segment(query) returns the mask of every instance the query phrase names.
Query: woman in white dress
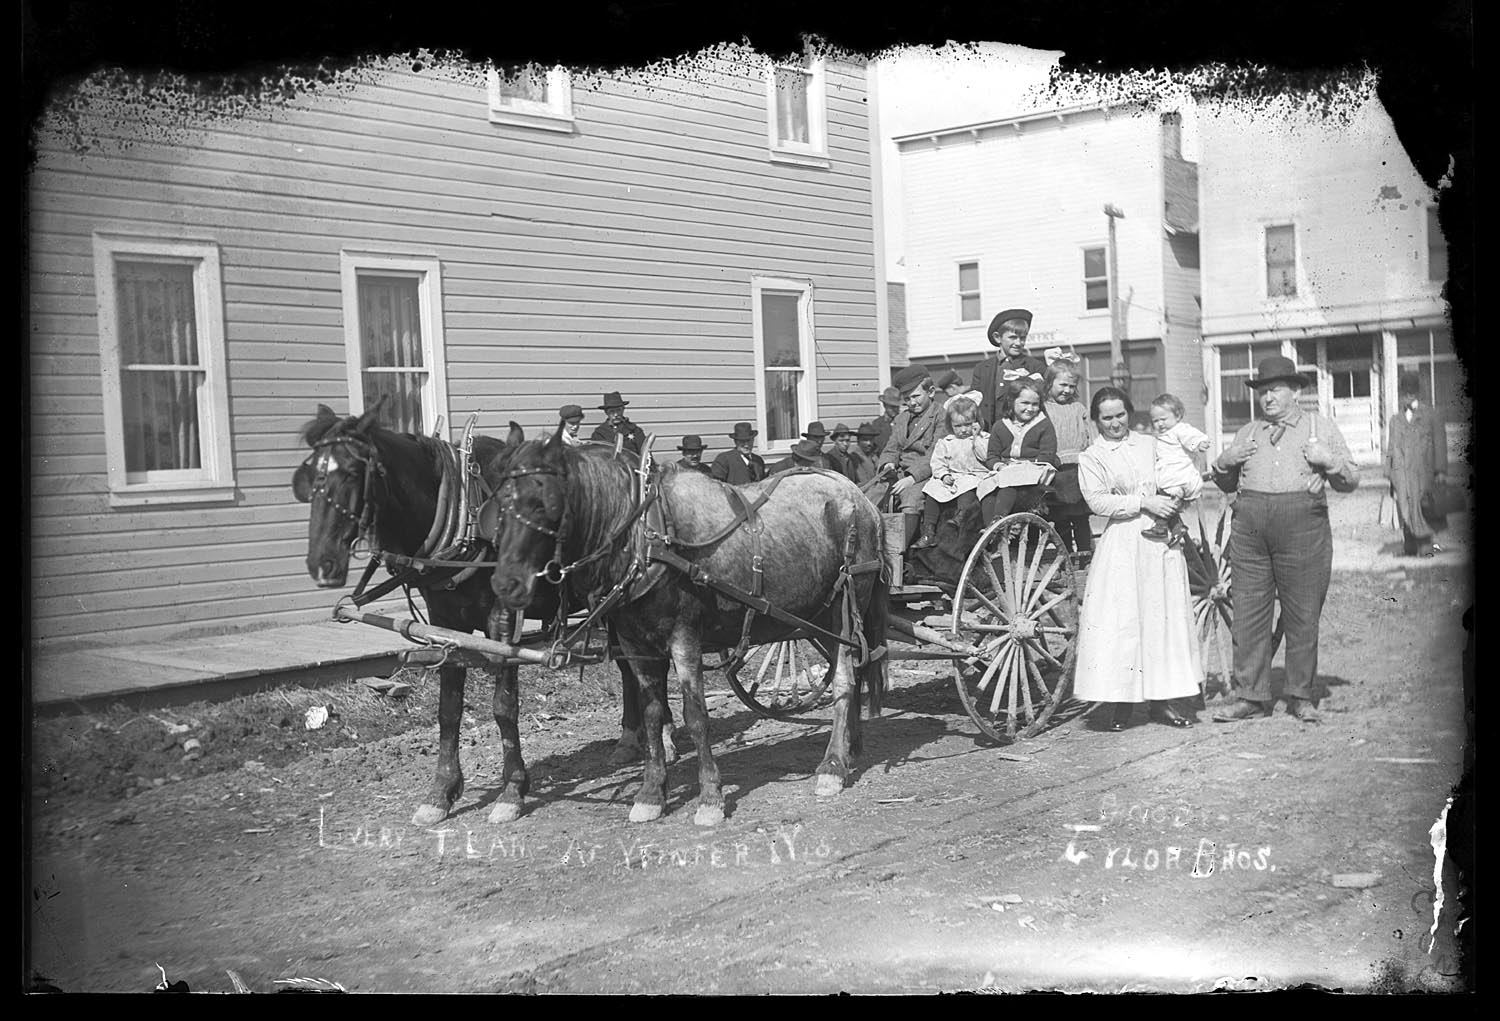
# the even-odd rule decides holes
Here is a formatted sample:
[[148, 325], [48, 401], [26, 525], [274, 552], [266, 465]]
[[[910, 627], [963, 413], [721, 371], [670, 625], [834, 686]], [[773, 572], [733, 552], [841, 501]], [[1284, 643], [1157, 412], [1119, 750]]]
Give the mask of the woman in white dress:
[[1082, 700], [1115, 703], [1110, 730], [1123, 731], [1138, 703], [1149, 702], [1151, 720], [1177, 727], [1190, 727], [1194, 721], [1172, 705], [1170, 700], [1197, 696], [1201, 677], [1199, 648], [1193, 629], [1187, 567], [1181, 550], [1141, 538], [1141, 532], [1176, 509], [1175, 499], [1155, 492], [1155, 438], [1131, 432], [1132, 405], [1127, 394], [1115, 387], [1103, 387], [1092, 396], [1091, 416], [1100, 436], [1079, 455], [1079, 488], [1093, 513], [1108, 519], [1091, 563], [1081, 613], [1074, 692]]

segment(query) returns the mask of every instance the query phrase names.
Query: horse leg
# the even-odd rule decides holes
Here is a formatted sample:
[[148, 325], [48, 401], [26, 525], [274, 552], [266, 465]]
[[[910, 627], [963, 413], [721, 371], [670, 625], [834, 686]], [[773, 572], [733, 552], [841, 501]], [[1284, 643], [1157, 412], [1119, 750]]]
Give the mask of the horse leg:
[[418, 826], [431, 826], [446, 818], [453, 805], [462, 794], [464, 785], [458, 750], [462, 712], [464, 701], [465, 667], [460, 664], [446, 664], [439, 668], [440, 694], [438, 713], [440, 740], [437, 772], [427, 799], [414, 812], [411, 823]]
[[845, 786], [851, 763], [851, 734], [858, 735], [858, 704], [854, 696], [853, 652], [847, 646], [839, 645], [833, 683], [833, 722], [827, 751], [816, 771], [815, 792], [818, 797], [827, 797], [839, 794]]
[[517, 664], [508, 662], [494, 668], [493, 714], [500, 733], [503, 757], [501, 789], [488, 817], [490, 824], [501, 824], [515, 820], [522, 814], [525, 798], [529, 790], [529, 776], [521, 752], [518, 724], [519, 698]]
[[[618, 659], [617, 664], [621, 674], [622, 708], [621, 735], [609, 757], [609, 765], [621, 766], [635, 761], [643, 755], [639, 695], [637, 689], [638, 681], [634, 671], [626, 659]], [[665, 761], [669, 764], [677, 761], [679, 754], [672, 735], [673, 726], [669, 703], [664, 697], [661, 736], [664, 750]]]
[[709, 722], [702, 685], [702, 653], [698, 635], [690, 629], [680, 627], [674, 633], [670, 652], [677, 671], [682, 700], [684, 721], [698, 754], [700, 792], [693, 822], [699, 826], [713, 826], [723, 821], [724, 817], [720, 775], [713, 757], [709, 733]]
[[656, 650], [627, 641], [621, 644], [625, 653], [636, 658], [633, 664], [637, 682], [636, 689], [639, 695], [642, 728], [646, 744], [645, 753], [646, 760], [641, 786], [634, 800], [629, 817], [631, 822], [647, 822], [656, 820], [663, 814], [666, 798], [666, 769], [661, 732], [661, 725], [666, 687], [666, 662], [652, 655]]

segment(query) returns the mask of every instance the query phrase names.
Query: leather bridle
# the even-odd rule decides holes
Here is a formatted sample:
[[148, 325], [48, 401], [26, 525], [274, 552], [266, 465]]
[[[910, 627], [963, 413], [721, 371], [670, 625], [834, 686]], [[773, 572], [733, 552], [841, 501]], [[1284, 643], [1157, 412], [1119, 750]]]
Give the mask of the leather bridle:
[[[356, 525], [358, 538], [369, 538], [375, 530], [378, 502], [372, 497], [375, 475], [384, 477], [385, 471], [374, 445], [358, 437], [345, 434], [321, 439], [312, 445], [312, 451], [304, 463], [314, 473], [308, 501], [320, 499], [344, 519]], [[346, 467], [332, 456], [331, 448], [343, 446], [348, 459], [364, 468], [358, 512], [348, 509], [328, 494], [330, 474], [326, 466], [331, 459], [341, 469]]]

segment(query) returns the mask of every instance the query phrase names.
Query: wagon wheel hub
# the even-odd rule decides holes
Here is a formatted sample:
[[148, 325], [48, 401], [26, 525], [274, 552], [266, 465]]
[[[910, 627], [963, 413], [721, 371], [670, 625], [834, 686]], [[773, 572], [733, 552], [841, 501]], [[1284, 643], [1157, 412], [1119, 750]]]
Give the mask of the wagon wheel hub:
[[1028, 617], [1014, 620], [1012, 629], [1014, 636], [1018, 639], [1034, 639], [1038, 633], [1038, 622]]
[[1216, 603], [1227, 603], [1230, 597], [1229, 588], [1224, 582], [1220, 581], [1214, 585], [1210, 593], [1210, 598]]

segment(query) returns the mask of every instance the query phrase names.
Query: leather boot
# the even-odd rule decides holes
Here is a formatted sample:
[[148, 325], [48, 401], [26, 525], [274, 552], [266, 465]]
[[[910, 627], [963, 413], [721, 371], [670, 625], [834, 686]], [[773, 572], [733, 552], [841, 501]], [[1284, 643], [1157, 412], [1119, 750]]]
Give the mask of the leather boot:
[[905, 513], [904, 518], [905, 542], [906, 547], [910, 547], [920, 528], [921, 514]]

